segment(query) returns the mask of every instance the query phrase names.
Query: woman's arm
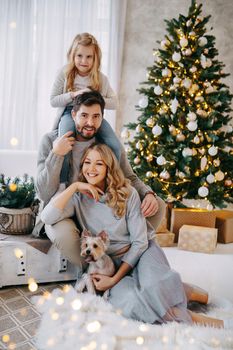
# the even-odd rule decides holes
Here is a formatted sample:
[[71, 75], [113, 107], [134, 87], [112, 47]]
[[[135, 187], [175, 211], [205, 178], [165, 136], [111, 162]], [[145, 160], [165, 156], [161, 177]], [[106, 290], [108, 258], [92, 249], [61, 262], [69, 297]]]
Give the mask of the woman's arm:
[[104, 291], [111, 288], [119, 282], [132, 268], [130, 265], [125, 262], [123, 262], [120, 267], [116, 273], [116, 274], [111, 277], [105, 275], [97, 274], [92, 274], [93, 283], [94, 283], [96, 289], [100, 291]]
[[99, 195], [104, 193], [98, 188], [87, 183], [76, 182], [72, 184], [62, 192], [54, 196], [48, 204], [43, 210], [41, 214], [41, 220], [46, 224], [51, 225], [65, 218], [71, 217], [75, 211], [74, 205], [72, 199], [73, 193], [80, 192], [86, 194], [92, 197], [93, 199], [97, 200], [99, 199]]

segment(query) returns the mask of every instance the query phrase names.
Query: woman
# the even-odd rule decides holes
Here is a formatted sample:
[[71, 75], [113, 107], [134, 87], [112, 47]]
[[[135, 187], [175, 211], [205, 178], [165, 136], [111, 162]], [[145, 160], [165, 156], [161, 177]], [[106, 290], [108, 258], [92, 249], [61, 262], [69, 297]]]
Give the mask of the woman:
[[96, 289], [100, 291], [110, 290], [109, 301], [117, 308], [123, 310], [123, 315], [136, 320], [151, 323], [161, 323], [171, 321], [179, 321], [209, 325], [220, 328], [229, 326], [225, 321], [211, 318], [187, 310], [187, 300], [185, 290], [178, 273], [170, 269], [168, 262], [161, 248], [155, 243], [153, 230], [141, 213], [141, 202], [136, 190], [130, 186], [129, 181], [124, 176], [112, 151], [104, 144], [94, 144], [87, 149], [81, 161], [80, 181], [73, 183], [63, 192], [54, 197], [42, 212], [42, 220], [47, 224], [53, 224], [64, 218], [69, 217], [75, 214], [82, 229], [86, 229], [95, 234], [103, 230], [108, 233], [110, 240], [110, 246], [107, 252], [112, 258], [116, 266], [116, 273], [111, 277], [98, 274], [93, 274], [93, 279]]

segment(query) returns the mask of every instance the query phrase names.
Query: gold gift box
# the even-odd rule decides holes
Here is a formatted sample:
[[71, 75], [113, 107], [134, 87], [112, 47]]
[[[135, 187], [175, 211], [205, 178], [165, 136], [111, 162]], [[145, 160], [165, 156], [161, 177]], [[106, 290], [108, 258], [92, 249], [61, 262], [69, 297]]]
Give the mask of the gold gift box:
[[201, 226], [183, 225], [180, 229], [179, 231], [178, 248], [184, 250], [196, 252], [209, 253], [213, 253], [216, 247], [218, 230], [215, 228], [210, 228]]
[[169, 247], [174, 245], [174, 241], [175, 235], [174, 233], [167, 231], [169, 232], [161, 233], [156, 233], [155, 238], [155, 239], [157, 243], [160, 247]]
[[210, 211], [203, 209], [177, 208], [173, 208], [172, 211], [171, 216], [171, 220], [170, 231], [174, 232], [175, 234], [175, 242], [179, 241], [178, 240], [179, 230], [183, 225], [193, 225], [206, 227], [215, 228], [215, 224], [216, 218], [214, 211]]
[[232, 243], [233, 241], [233, 211], [227, 210], [218, 210], [214, 211], [216, 218], [216, 222], [215, 226], [218, 230], [218, 242], [223, 243]]

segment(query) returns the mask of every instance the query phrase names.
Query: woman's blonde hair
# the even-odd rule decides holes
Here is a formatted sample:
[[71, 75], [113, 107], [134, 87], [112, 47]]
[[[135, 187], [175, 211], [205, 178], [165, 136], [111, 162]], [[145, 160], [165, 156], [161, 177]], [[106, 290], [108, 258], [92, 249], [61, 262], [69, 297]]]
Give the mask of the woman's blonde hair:
[[75, 37], [67, 53], [67, 58], [68, 62], [66, 71], [67, 83], [66, 87], [67, 91], [73, 91], [74, 87], [74, 82], [75, 78], [78, 73], [78, 71], [75, 65], [75, 55], [79, 46], [79, 45], [86, 46], [92, 46], [94, 54], [93, 65], [90, 74], [91, 85], [89, 87], [94, 90], [100, 91], [101, 87], [100, 74], [100, 68], [102, 53], [101, 55], [101, 50], [96, 39], [91, 34], [87, 33], [83, 33], [75, 36]]
[[82, 172], [83, 165], [85, 160], [89, 153], [93, 150], [97, 151], [100, 155], [103, 161], [107, 167], [106, 184], [106, 193], [107, 195], [106, 202], [109, 207], [113, 209], [115, 216], [122, 217], [126, 212], [126, 201], [129, 196], [131, 192], [130, 185], [130, 180], [126, 179], [113, 152], [107, 145], [103, 144], [95, 144], [95, 143], [88, 147], [85, 151], [81, 160], [80, 166], [80, 170], [79, 181], [87, 182]]

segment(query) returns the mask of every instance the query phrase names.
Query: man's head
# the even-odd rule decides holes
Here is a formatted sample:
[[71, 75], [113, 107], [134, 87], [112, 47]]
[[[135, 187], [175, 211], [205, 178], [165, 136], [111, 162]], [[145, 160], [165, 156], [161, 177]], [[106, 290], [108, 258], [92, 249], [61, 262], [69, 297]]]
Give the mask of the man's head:
[[89, 91], [84, 93], [77, 96], [74, 101], [74, 105], [72, 111], [72, 116], [75, 123], [76, 128], [77, 132], [77, 140], [84, 141], [93, 138], [96, 134], [101, 125], [102, 122], [105, 103], [104, 99], [98, 91]]

